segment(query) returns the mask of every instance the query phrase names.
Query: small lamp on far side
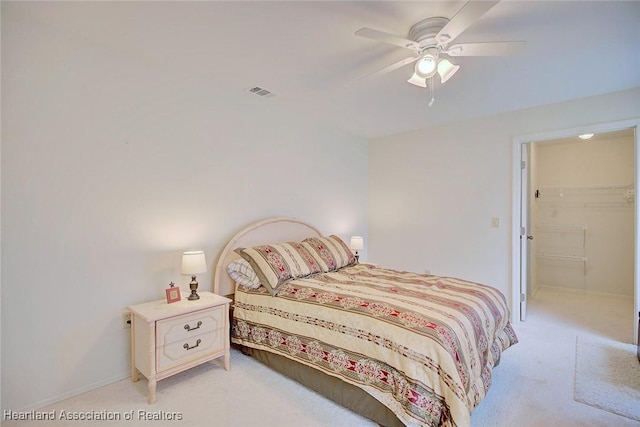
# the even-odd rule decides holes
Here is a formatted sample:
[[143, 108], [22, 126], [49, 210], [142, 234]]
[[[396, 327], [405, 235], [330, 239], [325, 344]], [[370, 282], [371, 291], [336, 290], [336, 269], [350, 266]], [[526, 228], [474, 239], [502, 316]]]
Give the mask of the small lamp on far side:
[[352, 236], [350, 242], [350, 248], [354, 250], [355, 250], [355, 254], [356, 262], [359, 262], [359, 257], [358, 250], [363, 249], [363, 237], [359, 236]]
[[207, 272], [205, 255], [203, 251], [190, 251], [188, 252], [184, 252], [182, 256], [182, 275], [191, 275], [191, 280], [190, 285], [191, 293], [188, 298], [188, 300], [197, 300], [201, 297], [197, 294], [198, 283], [196, 279], [196, 274]]

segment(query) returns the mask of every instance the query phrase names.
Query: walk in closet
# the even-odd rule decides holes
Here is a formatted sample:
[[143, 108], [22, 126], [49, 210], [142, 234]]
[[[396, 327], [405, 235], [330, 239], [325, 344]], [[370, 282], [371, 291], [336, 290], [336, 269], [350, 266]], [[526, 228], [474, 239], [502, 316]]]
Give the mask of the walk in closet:
[[636, 191], [633, 185], [635, 173], [634, 136], [630, 130], [599, 135], [584, 141], [577, 137], [532, 144], [531, 151], [531, 214], [533, 237], [531, 248], [531, 275], [533, 291], [541, 287], [559, 288], [632, 297], [634, 293], [634, 216]]

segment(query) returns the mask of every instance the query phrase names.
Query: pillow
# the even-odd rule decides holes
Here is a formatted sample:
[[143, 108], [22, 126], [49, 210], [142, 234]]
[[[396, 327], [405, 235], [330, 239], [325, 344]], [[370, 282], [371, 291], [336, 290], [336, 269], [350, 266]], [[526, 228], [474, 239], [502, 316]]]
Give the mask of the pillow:
[[260, 245], [249, 248], [239, 248], [235, 250], [239, 255], [249, 263], [257, 275], [261, 283], [272, 295], [276, 295], [279, 286], [286, 281], [296, 278], [302, 277], [321, 272], [320, 267], [315, 259], [300, 243], [292, 242], [266, 245]]
[[262, 285], [257, 275], [248, 262], [244, 259], [239, 259], [230, 263], [227, 267], [227, 272], [234, 281], [240, 285], [252, 289], [257, 289]]
[[331, 235], [327, 237], [314, 237], [303, 240], [302, 244], [316, 260], [323, 272], [334, 271], [343, 267], [355, 264], [356, 260], [353, 253], [341, 238], [335, 235]]

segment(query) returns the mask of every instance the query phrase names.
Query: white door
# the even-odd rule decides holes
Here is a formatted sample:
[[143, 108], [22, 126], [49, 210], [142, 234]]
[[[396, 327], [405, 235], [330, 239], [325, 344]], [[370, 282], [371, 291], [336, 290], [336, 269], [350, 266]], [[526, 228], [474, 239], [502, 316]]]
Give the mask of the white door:
[[529, 231], [528, 215], [529, 211], [529, 166], [528, 161], [529, 143], [521, 143], [521, 186], [520, 227], [520, 321], [526, 320], [528, 280], [529, 270], [528, 246], [529, 242], [533, 237]]

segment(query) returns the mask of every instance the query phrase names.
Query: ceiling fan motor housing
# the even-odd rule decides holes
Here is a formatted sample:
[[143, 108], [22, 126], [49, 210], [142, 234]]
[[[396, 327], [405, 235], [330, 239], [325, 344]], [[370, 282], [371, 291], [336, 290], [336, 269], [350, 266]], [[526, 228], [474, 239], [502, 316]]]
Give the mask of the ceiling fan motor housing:
[[432, 17], [420, 21], [411, 27], [409, 34], [409, 39], [416, 41], [421, 47], [420, 53], [426, 52], [430, 48], [438, 48], [438, 53], [446, 47], [441, 45], [436, 39], [436, 36], [449, 21], [449, 18], [439, 17]]

